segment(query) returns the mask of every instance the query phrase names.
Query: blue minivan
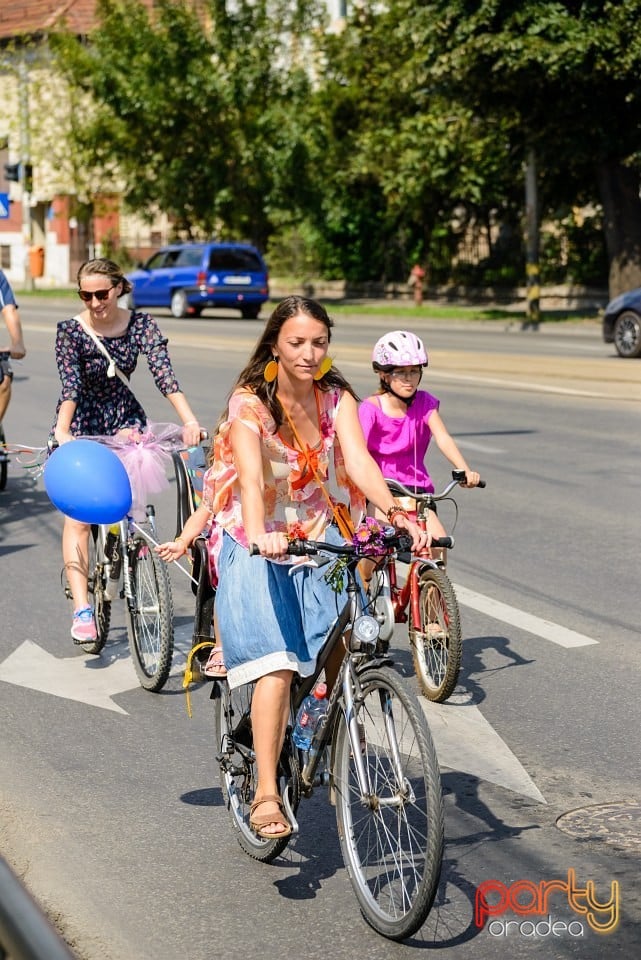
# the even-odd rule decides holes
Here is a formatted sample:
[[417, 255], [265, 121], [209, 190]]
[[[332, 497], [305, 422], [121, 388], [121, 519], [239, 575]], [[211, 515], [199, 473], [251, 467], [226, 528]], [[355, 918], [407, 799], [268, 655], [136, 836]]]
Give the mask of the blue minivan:
[[251, 245], [231, 242], [202, 242], [170, 245], [162, 248], [152, 255], [146, 263], [126, 275], [134, 287], [128, 298], [131, 307], [168, 307], [174, 317], [199, 316], [205, 307], [239, 309], [243, 318], [258, 318], [262, 304], [269, 298], [268, 273], [266, 265], [259, 251]]

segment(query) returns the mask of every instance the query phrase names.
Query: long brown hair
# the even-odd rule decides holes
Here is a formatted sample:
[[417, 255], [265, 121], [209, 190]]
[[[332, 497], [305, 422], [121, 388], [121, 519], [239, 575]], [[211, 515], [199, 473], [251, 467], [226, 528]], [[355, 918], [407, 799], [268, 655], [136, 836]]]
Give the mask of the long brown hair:
[[[247, 364], [240, 374], [229, 395], [230, 396], [238, 389], [244, 387], [254, 392], [269, 410], [278, 428], [284, 420], [283, 410], [277, 396], [277, 379], [268, 384], [263, 377], [266, 364], [273, 358], [273, 351], [280, 331], [285, 322], [300, 313], [304, 314], [324, 324], [330, 341], [333, 322], [324, 307], [316, 301], [308, 298], [292, 295], [280, 301], [271, 314]], [[325, 392], [334, 387], [338, 387], [348, 392], [358, 401], [358, 397], [348, 382], [333, 365], [330, 370], [316, 382], [317, 387]], [[217, 429], [228, 417], [228, 403], [218, 422]]]

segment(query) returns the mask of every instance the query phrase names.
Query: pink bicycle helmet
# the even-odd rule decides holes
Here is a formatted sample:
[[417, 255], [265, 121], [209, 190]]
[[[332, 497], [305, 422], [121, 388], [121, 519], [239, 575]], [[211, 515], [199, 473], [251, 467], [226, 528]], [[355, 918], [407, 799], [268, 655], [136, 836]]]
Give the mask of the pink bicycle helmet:
[[417, 336], [410, 332], [400, 330], [387, 333], [377, 341], [373, 349], [372, 360], [374, 370], [398, 367], [413, 366], [428, 366], [428, 358], [423, 343]]

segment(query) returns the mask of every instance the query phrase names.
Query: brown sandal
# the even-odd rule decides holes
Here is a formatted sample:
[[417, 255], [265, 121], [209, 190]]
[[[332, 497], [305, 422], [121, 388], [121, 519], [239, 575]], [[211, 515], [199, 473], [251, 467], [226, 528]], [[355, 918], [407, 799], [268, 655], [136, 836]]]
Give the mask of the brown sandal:
[[[283, 813], [283, 800], [277, 795], [267, 795], [252, 802], [250, 809], [250, 819], [249, 823], [250, 827], [259, 837], [270, 840], [278, 839], [288, 837], [292, 832], [292, 827], [288, 820]], [[255, 808], [266, 802], [274, 802], [279, 805], [279, 810], [272, 814], [254, 815]], [[265, 832], [263, 828], [272, 824], [279, 824], [286, 828], [282, 831], [277, 833], [271, 833]]]

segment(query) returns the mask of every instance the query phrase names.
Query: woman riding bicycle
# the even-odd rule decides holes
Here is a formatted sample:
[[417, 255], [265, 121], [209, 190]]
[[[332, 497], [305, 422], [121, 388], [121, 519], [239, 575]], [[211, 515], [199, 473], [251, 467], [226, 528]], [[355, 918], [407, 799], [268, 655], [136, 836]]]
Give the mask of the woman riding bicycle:
[[[427, 391], [417, 389], [428, 363], [428, 358], [422, 341], [413, 333], [405, 331], [394, 331], [386, 334], [376, 342], [372, 356], [372, 365], [379, 378], [379, 388], [377, 393], [367, 398], [359, 407], [359, 418], [368, 449], [385, 478], [398, 481], [417, 492], [434, 492], [434, 485], [424, 461], [432, 437], [439, 448], [455, 469], [465, 471], [466, 481], [462, 486], [473, 487], [479, 483], [480, 475], [469, 468], [457, 445], [446, 428], [439, 412], [440, 401]], [[428, 523], [429, 534], [434, 538], [446, 536], [446, 531], [432, 506]], [[404, 506], [410, 513], [415, 509], [414, 502], [402, 500]]]
[[[167, 349], [167, 341], [150, 315], [120, 307], [117, 300], [133, 288], [116, 263], [100, 257], [86, 262], [78, 270], [78, 295], [86, 306], [79, 316], [58, 323], [55, 352], [61, 383], [61, 392], [50, 439], [62, 444], [79, 436], [130, 434], [143, 428], [148, 418], [126, 381], [136, 368], [138, 357], [143, 353], [159, 390], [170, 402], [183, 424], [183, 441], [188, 446], [200, 441], [200, 427], [175, 377]], [[64, 566], [74, 603], [71, 637], [78, 643], [92, 643], [97, 635], [93, 611], [88, 602], [88, 542], [90, 525], [65, 517], [62, 542]], [[90, 333], [103, 343], [118, 369], [114, 369]], [[122, 372], [124, 379], [116, 374]]]
[[[291, 831], [278, 791], [276, 773], [289, 713], [292, 675], [312, 676], [318, 652], [330, 626], [345, 601], [345, 594], [336, 594], [319, 567], [292, 563], [286, 552], [289, 537], [303, 537], [337, 543], [342, 541], [326, 493], [357, 515], [364, 507], [363, 495], [375, 504], [395, 527], [409, 533], [417, 550], [425, 545], [427, 538], [396, 504], [363, 441], [353, 390], [327, 357], [333, 323], [320, 303], [292, 295], [277, 305], [231, 394], [214, 439], [210, 511], [223, 535], [217, 566], [216, 622], [223, 648], [229, 685], [235, 687], [257, 680], [252, 701], [252, 725], [259, 778], [251, 818], [252, 829], [261, 837], [287, 836]], [[251, 556], [250, 545], [256, 545], [261, 556]]]

